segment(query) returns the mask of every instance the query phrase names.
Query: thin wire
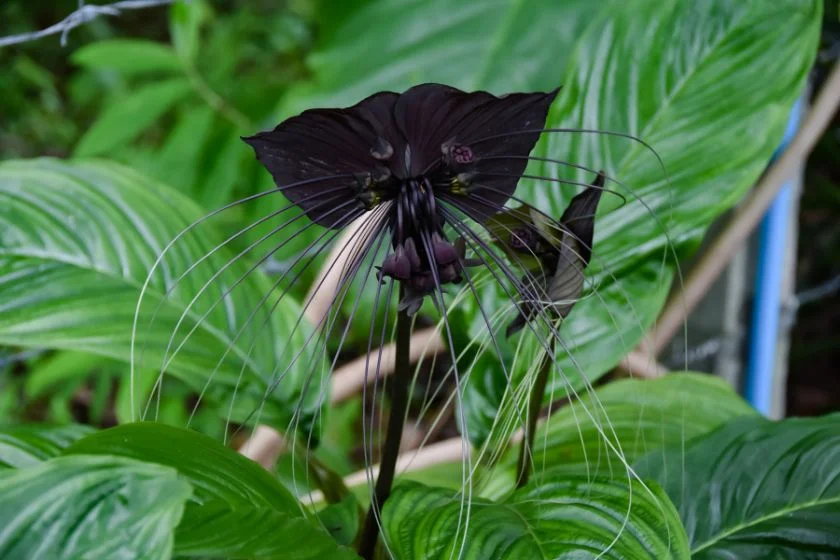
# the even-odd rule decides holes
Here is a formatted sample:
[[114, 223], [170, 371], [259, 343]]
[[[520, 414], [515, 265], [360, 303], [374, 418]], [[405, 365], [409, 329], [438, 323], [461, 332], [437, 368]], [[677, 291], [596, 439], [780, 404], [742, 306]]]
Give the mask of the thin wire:
[[4, 37], [0, 39], [0, 48], [33, 41], [52, 35], [61, 34], [60, 43], [62, 47], [66, 46], [68, 33], [73, 29], [88, 23], [102, 16], [119, 16], [123, 10], [136, 10], [173, 4], [178, 0], [125, 0], [106, 5], [86, 5], [83, 0], [79, 0], [78, 9], [71, 13], [65, 19], [42, 30]]

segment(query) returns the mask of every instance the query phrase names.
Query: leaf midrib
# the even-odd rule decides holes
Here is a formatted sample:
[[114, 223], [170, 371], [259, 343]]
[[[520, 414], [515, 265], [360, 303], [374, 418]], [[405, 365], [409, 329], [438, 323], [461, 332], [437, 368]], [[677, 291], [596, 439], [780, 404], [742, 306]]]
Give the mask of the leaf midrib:
[[[696, 63], [688, 70], [683, 75], [674, 86], [669, 94], [662, 99], [657, 110], [650, 118], [638, 135], [642, 140], [658, 122], [668, 111], [685, 86], [696, 76], [697, 72], [716, 51], [719, 45], [735, 31], [741, 27], [741, 22], [746, 15], [751, 12], [753, 8], [746, 8], [737, 16], [732, 19], [729, 26], [713, 41], [709, 43], [706, 52], [696, 59]], [[623, 169], [634, 150], [627, 150], [616, 168]], [[679, 8], [680, 4], [676, 3], [674, 8]]]
[[727, 530], [720, 533], [713, 538], [703, 542], [695, 548], [692, 548], [691, 553], [694, 554], [704, 550], [743, 530], [748, 529], [765, 522], [812, 507], [818, 507], [823, 505], [836, 504], [840, 504], [840, 496], [832, 498], [821, 500], [820, 499], [802, 503], [792, 507], [783, 508], [772, 513], [764, 515], [745, 523], [738, 524]]

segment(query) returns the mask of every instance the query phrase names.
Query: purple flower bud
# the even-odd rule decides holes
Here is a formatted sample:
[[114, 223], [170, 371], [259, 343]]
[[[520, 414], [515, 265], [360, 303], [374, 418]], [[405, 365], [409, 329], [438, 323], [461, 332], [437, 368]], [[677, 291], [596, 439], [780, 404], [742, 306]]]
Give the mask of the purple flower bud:
[[411, 264], [402, 246], [398, 246], [395, 251], [385, 258], [381, 270], [381, 274], [385, 276], [389, 276], [395, 279], [404, 281], [408, 280], [412, 277], [411, 270]]

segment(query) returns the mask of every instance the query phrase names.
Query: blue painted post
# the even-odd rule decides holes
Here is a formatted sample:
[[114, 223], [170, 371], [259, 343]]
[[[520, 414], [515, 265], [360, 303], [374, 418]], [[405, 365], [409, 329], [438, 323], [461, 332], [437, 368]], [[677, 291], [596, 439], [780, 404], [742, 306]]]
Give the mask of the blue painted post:
[[[759, 250], [755, 281], [755, 297], [750, 329], [745, 395], [748, 401], [762, 414], [769, 415], [772, 410], [776, 348], [782, 305], [782, 283], [784, 275], [784, 263], [791, 204], [793, 200], [794, 179], [784, 185], [766, 214], [760, 227]], [[803, 101], [801, 98], [793, 107], [782, 142], [773, 159], [785, 149], [797, 132], [801, 119]]]

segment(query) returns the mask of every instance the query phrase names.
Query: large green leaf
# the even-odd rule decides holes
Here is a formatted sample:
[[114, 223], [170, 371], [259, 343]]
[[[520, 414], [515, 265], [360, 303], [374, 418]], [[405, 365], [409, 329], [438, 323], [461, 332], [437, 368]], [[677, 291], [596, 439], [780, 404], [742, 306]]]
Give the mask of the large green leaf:
[[684, 449], [675, 448], [643, 458], [636, 467], [640, 476], [656, 478], [674, 502], [686, 527], [694, 559], [827, 559], [840, 557], [840, 414], [817, 419], [795, 419], [773, 422], [758, 418], [733, 422], [706, 436], [695, 440]]
[[401, 483], [385, 505], [383, 512], [383, 530], [389, 547], [395, 558], [410, 560], [449, 558], [491, 559], [566, 559], [595, 557], [621, 559], [665, 559], [688, 558], [688, 543], [676, 511], [666, 495], [653, 483], [646, 487], [635, 481], [631, 487], [615, 482], [570, 478], [539, 486], [529, 486], [518, 491], [509, 499], [500, 503], [474, 498], [467, 508], [451, 490], [428, 487], [415, 483]]
[[[698, 373], [676, 373], [654, 380], [628, 379], [613, 382], [553, 412], [547, 420], [538, 426], [534, 439], [532, 479], [539, 481], [581, 475], [622, 479], [627, 477], [627, 466], [644, 454], [679, 449], [692, 439], [712, 431], [728, 421], [742, 417], [754, 417], [758, 414], [722, 380], [711, 375]], [[511, 448], [499, 466], [507, 471], [504, 476], [495, 476], [481, 493], [486, 496], [502, 496], [513, 487], [519, 449], [518, 445]]]
[[93, 428], [82, 425], [23, 425], [15, 426], [0, 427], [0, 469], [7, 468], [21, 468], [30, 467], [60, 454], [61, 450], [77, 440], [93, 432]]
[[282, 103], [280, 113], [287, 116], [310, 107], [348, 106], [377, 91], [389, 90], [400, 91], [418, 83], [440, 82], [467, 90], [485, 89], [499, 94], [519, 90], [551, 90], [559, 85], [575, 40], [589, 21], [601, 8], [583, 0], [554, 1], [483, 0], [454, 4], [447, 0], [417, 1], [375, 0], [356, 10], [328, 32], [307, 61], [312, 73], [312, 81], [294, 88]]
[[73, 456], [57, 458], [26, 469], [1, 471], [0, 477], [0, 558], [47, 558], [55, 560], [89, 558], [147, 558], [166, 559], [171, 557], [174, 527], [178, 524], [191, 489], [189, 484], [179, 478], [173, 469], [118, 457]]
[[191, 556], [262, 557], [282, 556], [289, 559], [355, 558], [349, 550], [339, 547], [316, 521], [306, 518], [297, 499], [266, 471], [252, 461], [206, 436], [191, 431], [153, 423], [138, 423], [125, 425], [100, 432], [77, 442], [63, 451], [67, 455], [115, 455], [139, 459], [173, 468], [193, 486], [194, 492], [185, 509], [183, 519], [176, 532], [175, 549], [178, 554]]
[[[668, 179], [654, 157], [639, 143], [612, 136], [578, 133], [547, 134], [535, 153], [603, 170], [630, 186], [648, 208], [619, 186], [610, 185], [630, 198], [620, 209], [618, 197], [606, 196], [599, 209], [603, 217], [597, 221], [593, 267], [617, 271], [666, 246], [663, 224], [677, 243], [698, 239], [716, 216], [736, 203], [762, 172], [781, 139], [792, 104], [802, 90], [817, 49], [822, 2], [815, 0], [782, 0], [769, 4], [763, 0], [729, 1], [644, 0], [617, 3], [586, 30], [571, 60], [562, 91], [550, 114], [547, 126], [595, 129], [635, 135], [651, 145], [662, 158]], [[542, 183], [528, 187], [530, 197], [559, 216], [575, 189]], [[594, 174], [551, 164], [536, 166], [539, 174], [590, 181]], [[650, 216], [651, 210], [662, 224]]]
[[[203, 211], [182, 195], [120, 166], [103, 162], [69, 163], [45, 159], [0, 164], [0, 344], [62, 348], [99, 354], [126, 361], [132, 356], [130, 347], [135, 308], [148, 271], [165, 246], [187, 225], [203, 215]], [[270, 295], [271, 283], [242, 259], [228, 266], [235, 253], [223, 246], [184, 277], [186, 271], [224, 239], [207, 223], [193, 234], [182, 237], [166, 255], [147, 286], [138, 320], [134, 362], [142, 368], [160, 370], [168, 347], [171, 360], [166, 372], [178, 376], [198, 392], [208, 387], [204, 395], [226, 418], [230, 407], [233, 419], [243, 419], [259, 407], [268, 388], [277, 384], [259, 418], [284, 430], [298, 406], [304, 427], [311, 421], [322, 389], [322, 369], [304, 353], [293, 362], [296, 352], [303, 347], [312, 328], [304, 321], [295, 329], [301, 309], [293, 299]], [[135, 416], [144, 411], [145, 397], [135, 396]], [[170, 346], [170, 337], [183, 313], [183, 322]], [[265, 305], [255, 312], [265, 296]]]

